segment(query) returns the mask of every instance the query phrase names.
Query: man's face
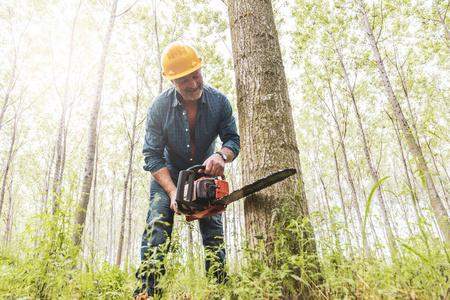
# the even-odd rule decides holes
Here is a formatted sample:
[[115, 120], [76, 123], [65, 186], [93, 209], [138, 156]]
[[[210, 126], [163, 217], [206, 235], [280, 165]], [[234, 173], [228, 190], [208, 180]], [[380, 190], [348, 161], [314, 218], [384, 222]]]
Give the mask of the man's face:
[[195, 101], [201, 98], [202, 94], [203, 84], [203, 80], [200, 68], [199, 69], [183, 77], [176, 79], [172, 81], [176, 89], [182, 96], [183, 100], [188, 101]]

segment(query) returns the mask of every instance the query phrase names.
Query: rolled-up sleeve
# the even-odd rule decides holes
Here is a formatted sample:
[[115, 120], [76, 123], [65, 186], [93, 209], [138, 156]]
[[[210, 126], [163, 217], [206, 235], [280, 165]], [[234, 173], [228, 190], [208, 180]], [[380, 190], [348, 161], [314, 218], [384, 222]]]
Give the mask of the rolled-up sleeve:
[[155, 101], [148, 111], [147, 115], [146, 130], [144, 143], [143, 148], [143, 153], [145, 164], [143, 168], [144, 170], [149, 171], [153, 173], [166, 166], [166, 162], [164, 158], [164, 148], [165, 146], [164, 141], [163, 130], [162, 117], [160, 109], [159, 110], [156, 101]]
[[227, 98], [223, 97], [224, 105], [223, 117], [219, 125], [219, 136], [222, 142], [222, 147], [226, 147], [233, 151], [235, 159], [238, 155], [240, 150], [240, 138], [237, 132], [236, 122], [232, 112], [232, 108]]

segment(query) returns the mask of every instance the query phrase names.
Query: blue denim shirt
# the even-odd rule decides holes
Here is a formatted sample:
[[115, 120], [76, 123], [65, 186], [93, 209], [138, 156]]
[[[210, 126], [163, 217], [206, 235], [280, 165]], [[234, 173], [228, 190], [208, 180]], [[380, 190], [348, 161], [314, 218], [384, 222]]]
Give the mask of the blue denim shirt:
[[190, 141], [189, 125], [186, 111], [177, 98], [177, 93], [174, 87], [168, 89], [156, 98], [148, 111], [147, 118], [147, 124], [143, 152], [145, 161], [144, 170], [154, 172], [164, 167], [168, 167], [172, 176], [182, 170], [194, 165], [203, 163], [214, 152], [216, 139], [218, 135], [222, 142], [222, 146], [231, 149], [236, 157], [240, 149], [240, 138], [238, 134], [231, 106], [226, 96], [210, 86], [204, 85], [197, 112], [195, 127], [195, 155], [192, 156]]

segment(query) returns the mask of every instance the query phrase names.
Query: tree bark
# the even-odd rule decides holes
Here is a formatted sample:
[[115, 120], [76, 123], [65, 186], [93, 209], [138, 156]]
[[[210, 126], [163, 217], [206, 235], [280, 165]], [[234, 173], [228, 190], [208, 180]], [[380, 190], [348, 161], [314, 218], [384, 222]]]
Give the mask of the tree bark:
[[[96, 256], [96, 252], [95, 252], [97, 240], [96, 234], [97, 232], [96, 223], [97, 215], [96, 217], [97, 211], [97, 193], [98, 171], [98, 165], [99, 155], [97, 150], [94, 161], [94, 173], [92, 190], [91, 211], [92, 209], [91, 218], [91, 233], [90, 246], [90, 250], [91, 264], [93, 265], [95, 261]], [[100, 132], [100, 128], [96, 139], [96, 149], [98, 148], [98, 144]], [[99, 126], [100, 127], [100, 123]]]
[[410, 126], [405, 117], [393, 89], [391, 84], [378, 48], [377, 42], [374, 35], [366, 10], [365, 5], [362, 0], [358, 0], [359, 8], [364, 28], [376, 62], [385, 91], [395, 116], [411, 153], [416, 161], [417, 167], [422, 179], [422, 183], [427, 191], [432, 209], [437, 220], [438, 225], [444, 240], [450, 243], [450, 222], [449, 217], [441, 200], [438, 194], [429, 169], [423, 154], [422, 150], [415, 139]]
[[107, 55], [116, 16], [117, 4], [118, 0], [114, 0], [112, 6], [107, 31], [103, 42], [103, 46], [100, 63], [97, 74], [97, 79], [96, 96], [92, 107], [89, 124], [88, 143], [84, 171], [80, 203], [76, 211], [75, 222], [75, 226], [76, 226], [73, 237], [73, 241], [76, 246], [80, 245], [84, 229], [86, 218], [86, 211], [89, 203], [93, 174], [94, 159], [96, 150], [95, 143], [97, 132], [98, 117], [101, 101]]
[[[281, 223], [286, 216], [275, 214], [283, 205], [298, 217], [308, 217], [308, 206], [303, 182], [300, 162], [287, 86], [271, 1], [245, 0], [231, 0], [227, 2], [233, 50], [233, 58], [236, 80], [237, 103], [241, 141], [242, 182], [247, 184], [272, 172], [285, 168], [296, 168], [298, 174], [245, 199], [245, 222], [248, 242], [255, 249], [261, 240], [266, 248], [261, 255], [270, 263], [274, 263], [275, 223]], [[311, 227], [301, 233], [305, 239], [305, 249], [294, 249], [299, 245], [285, 245], [295, 251], [305, 251], [316, 256], [316, 245]], [[306, 298], [310, 291], [307, 287], [298, 287], [297, 292]], [[319, 268], [318, 263], [312, 267], [317, 272]]]
[[405, 174], [407, 187], [413, 206], [417, 221], [418, 223], [423, 216], [421, 213], [419, 205], [419, 199], [416, 191], [411, 182], [410, 176], [409, 175], [408, 166], [404, 151], [403, 150], [403, 145], [401, 141], [399, 130], [395, 122], [397, 122], [389, 115], [388, 115], [393, 125], [396, 138], [399, 148], [403, 167]]

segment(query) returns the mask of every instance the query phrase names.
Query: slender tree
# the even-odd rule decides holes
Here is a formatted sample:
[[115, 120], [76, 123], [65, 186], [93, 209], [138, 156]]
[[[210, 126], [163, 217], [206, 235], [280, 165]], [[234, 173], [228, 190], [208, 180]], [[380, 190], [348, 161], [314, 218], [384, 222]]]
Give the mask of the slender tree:
[[72, 23], [69, 44], [69, 54], [63, 92], [61, 99], [61, 112], [58, 127], [58, 131], [56, 145], [56, 156], [55, 167], [53, 176], [52, 197], [52, 204], [53, 202], [52, 212], [54, 213], [58, 210], [61, 193], [61, 189], [63, 173], [63, 158], [65, 155], [65, 149], [64, 137], [66, 130], [66, 119], [69, 91], [69, 85], [73, 61], [73, 55], [75, 36], [75, 31], [81, 5], [82, 1], [80, 0], [75, 13]]
[[[135, 148], [136, 143], [137, 123], [137, 117], [139, 109], [141, 86], [140, 87], [138, 76], [136, 76], [137, 91], [135, 96], [134, 107], [133, 115], [131, 125], [131, 134], [128, 130], [127, 132], [129, 144], [129, 156], [126, 176], [125, 177], [123, 188], [122, 209], [120, 225], [119, 238], [116, 261], [116, 265], [120, 266], [122, 259], [122, 254], [124, 237], [125, 227], [125, 219], [127, 206], [128, 198], [131, 199], [132, 191], [128, 191], [129, 185], [131, 185], [131, 181], [133, 169], [133, 165]], [[129, 209], [131, 209], [130, 203], [128, 203]], [[126, 125], [126, 118], [124, 115], [125, 123]], [[130, 195], [127, 197], [127, 193]]]
[[86, 212], [89, 202], [92, 183], [94, 161], [96, 149], [95, 144], [97, 133], [98, 116], [101, 102], [107, 54], [116, 17], [116, 13], [118, 0], [114, 0], [112, 5], [108, 27], [103, 42], [103, 47], [97, 74], [97, 78], [96, 95], [93, 103], [89, 122], [88, 143], [84, 171], [80, 202], [76, 211], [75, 222], [76, 226], [73, 237], [73, 241], [75, 245], [80, 245], [84, 229], [86, 218]]
[[0, 217], [1, 215], [4, 202], [6, 194], [8, 180], [12, 166], [14, 158], [16, 149], [17, 137], [18, 124], [20, 116], [20, 108], [16, 108], [14, 115], [10, 144], [5, 163], [5, 167], [3, 171], [2, 178], [1, 188], [0, 193]]
[[159, 4], [159, 0], [154, 0], [153, 4], [153, 8], [154, 28], [155, 43], [156, 49], [156, 60], [157, 58], [156, 64], [158, 67], [159, 73], [158, 71], [159, 76], [158, 85], [158, 89], [159, 93], [161, 93], [163, 89], [163, 82], [162, 67], [160, 63], [161, 61], [161, 49], [159, 33], [158, 26], [158, 18], [157, 14], [158, 8], [157, 1]]
[[353, 256], [353, 252], [352, 241], [350, 234], [350, 229], [348, 219], [348, 215], [347, 210], [344, 199], [342, 186], [341, 179], [339, 164], [337, 157], [337, 152], [331, 132], [329, 132], [329, 135], [331, 143], [333, 153], [333, 157], [335, 169], [336, 181], [338, 187], [339, 197], [340, 202], [344, 219], [344, 228], [345, 234], [350, 251], [350, 255]]
[[90, 255], [92, 265], [95, 261], [96, 255], [94, 248], [95, 249], [97, 242], [97, 228], [96, 224], [97, 218], [97, 203], [98, 199], [97, 194], [98, 188], [98, 177], [99, 169], [98, 171], [99, 159], [99, 140], [101, 129], [101, 123], [100, 121], [98, 127], [99, 127], [95, 142], [96, 148], [95, 158], [94, 159], [93, 182], [91, 194], [91, 203], [90, 201], [91, 209], [91, 238], [89, 242], [90, 244]]
[[13, 224], [14, 220], [14, 213], [15, 215], [14, 206], [15, 202], [13, 198], [13, 192], [14, 176], [14, 172], [12, 169], [8, 186], [8, 210], [6, 216], [6, 222], [4, 240], [4, 244], [6, 245], [10, 244], [12, 235]]

